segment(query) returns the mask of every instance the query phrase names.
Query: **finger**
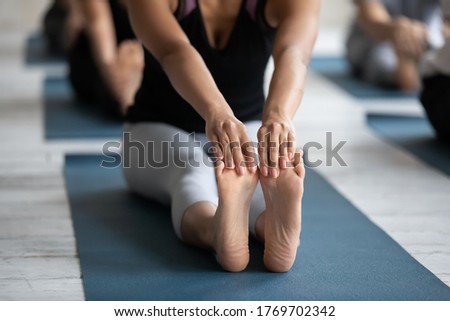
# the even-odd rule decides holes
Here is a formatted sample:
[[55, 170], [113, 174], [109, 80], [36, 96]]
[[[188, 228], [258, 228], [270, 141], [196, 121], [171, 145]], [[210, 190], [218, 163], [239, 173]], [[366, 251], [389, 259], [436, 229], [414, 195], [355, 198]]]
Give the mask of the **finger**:
[[303, 151], [299, 149], [298, 149], [295, 154], [294, 161], [294, 169], [298, 176], [304, 178], [305, 174], [305, 171], [303, 161]]
[[243, 175], [245, 174], [247, 165], [246, 162], [247, 150], [251, 145], [251, 140], [248, 135], [246, 131], [245, 125], [242, 124], [242, 126], [237, 127], [236, 135], [232, 138], [237, 142], [234, 157], [238, 172], [238, 174]]
[[289, 144], [288, 137], [287, 133], [284, 135], [280, 135], [279, 150], [279, 168], [282, 169], [286, 169], [287, 167], [287, 163], [289, 159], [288, 156], [288, 150]]
[[417, 59], [418, 58], [421, 56], [423, 45], [424, 44], [423, 39], [421, 33], [421, 31], [416, 26], [415, 30], [416, 29], [414, 33], [411, 36], [411, 46], [413, 57]]
[[211, 141], [211, 149], [209, 152], [214, 155], [214, 157], [218, 159], [223, 160], [224, 156], [224, 151], [223, 153], [222, 145], [218, 141], [217, 137], [213, 137]]
[[232, 153], [230, 141], [227, 139], [221, 141], [222, 146], [224, 155], [224, 159], [225, 167], [228, 168], [234, 168], [233, 156]]
[[261, 128], [258, 132], [258, 151], [260, 167], [260, 171], [262, 176], [267, 177], [268, 175], [268, 135], [265, 128]]
[[257, 167], [257, 163], [258, 157], [257, 159], [257, 154], [254, 143], [252, 141], [248, 141], [244, 143], [243, 143], [241, 149], [242, 147], [242, 152], [244, 156], [245, 162], [245, 166], [249, 172], [253, 174], [256, 173]]
[[420, 31], [417, 31], [417, 34], [413, 37], [412, 38], [412, 42], [411, 42], [413, 49], [414, 58], [419, 58], [422, 52], [423, 44], [423, 39], [420, 33]]
[[273, 179], [278, 177], [279, 159], [279, 151], [280, 143], [279, 145], [280, 138], [279, 134], [272, 132], [271, 132], [269, 136], [270, 143], [269, 148], [269, 159], [270, 175]]
[[403, 49], [404, 52], [409, 56], [413, 56], [414, 54], [414, 47], [410, 38], [411, 37], [405, 37], [405, 38], [402, 43]]
[[215, 172], [217, 177], [221, 175], [223, 172], [225, 168], [225, 165], [223, 161], [222, 160], [218, 160], [215, 164]]
[[232, 154], [234, 166], [235, 170], [238, 175], [243, 175], [244, 173], [245, 161], [244, 157], [242, 153], [240, 141], [238, 139], [234, 138], [230, 144], [230, 149]]
[[291, 130], [288, 134], [288, 156], [289, 160], [293, 160], [296, 146], [296, 140], [295, 135]]

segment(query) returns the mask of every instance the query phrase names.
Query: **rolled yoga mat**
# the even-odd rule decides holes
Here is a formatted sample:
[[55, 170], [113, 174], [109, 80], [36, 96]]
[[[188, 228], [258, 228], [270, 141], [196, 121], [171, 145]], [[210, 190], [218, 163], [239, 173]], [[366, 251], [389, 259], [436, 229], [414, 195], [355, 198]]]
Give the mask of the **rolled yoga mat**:
[[83, 278], [86, 300], [256, 300], [450, 300], [450, 289], [407, 253], [385, 233], [372, 223], [359, 211], [314, 171], [308, 169], [305, 185], [302, 243], [295, 265], [289, 273], [276, 274], [265, 271], [262, 260], [263, 248], [256, 240], [251, 242], [251, 262], [247, 270], [241, 273], [229, 273], [222, 271], [211, 253], [189, 247], [178, 240], [172, 229], [169, 208], [131, 194], [127, 189], [120, 168], [110, 169], [100, 167], [103, 156], [66, 156], [65, 177]]
[[379, 87], [365, 82], [353, 75], [352, 75], [350, 67], [344, 57], [328, 56], [314, 56], [311, 60], [309, 67], [311, 70], [315, 71], [326, 78], [339, 87], [356, 98], [363, 99], [399, 99], [412, 98], [417, 99], [417, 94], [404, 93], [398, 90]]
[[49, 51], [45, 37], [40, 33], [34, 33], [29, 36], [26, 40], [25, 47], [25, 63], [28, 65], [36, 65], [40, 66], [49, 65], [65, 65], [66, 60], [63, 54], [54, 54]]
[[375, 132], [388, 141], [400, 147], [416, 156], [418, 158], [446, 174], [450, 176], [450, 145], [440, 141], [435, 138], [434, 130], [425, 117], [404, 116], [390, 115], [369, 114], [367, 117], [368, 124]]
[[64, 77], [49, 77], [45, 80], [44, 89], [44, 107], [45, 137], [47, 140], [64, 139], [92, 139], [115, 138], [121, 137], [122, 131], [122, 122], [112, 117], [105, 112], [94, 105], [78, 101], [73, 94], [68, 80]]

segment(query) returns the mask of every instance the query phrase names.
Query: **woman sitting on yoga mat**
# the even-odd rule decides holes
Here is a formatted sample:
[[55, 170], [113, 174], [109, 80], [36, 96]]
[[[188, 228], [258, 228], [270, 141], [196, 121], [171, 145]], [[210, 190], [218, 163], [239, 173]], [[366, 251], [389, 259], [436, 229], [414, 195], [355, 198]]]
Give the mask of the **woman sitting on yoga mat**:
[[422, 65], [423, 85], [423, 89], [421, 95], [421, 101], [426, 111], [429, 120], [435, 130], [438, 137], [450, 144], [450, 0], [441, 0], [445, 22], [444, 30], [445, 42], [444, 46], [429, 54], [424, 60]]
[[355, 74], [366, 81], [377, 85], [396, 88], [406, 91], [414, 91], [420, 88], [420, 78], [418, 70], [418, 63], [429, 48], [437, 47], [442, 44], [441, 30], [442, 22], [439, 4], [439, 0], [354, 0], [357, 6], [357, 21], [353, 22], [347, 43], [347, 58]]
[[[146, 48], [144, 77], [133, 106], [128, 110], [124, 138], [124, 174], [130, 188], [135, 192], [171, 206], [174, 229], [179, 238], [189, 244], [214, 251], [221, 266], [227, 271], [242, 271], [249, 262], [249, 229], [265, 243], [264, 262], [269, 270], [279, 272], [289, 271], [295, 259], [300, 236], [304, 170], [300, 152], [295, 150], [295, 132], [292, 121], [302, 98], [308, 63], [317, 34], [320, 6], [319, 0], [129, 0], [127, 4], [130, 17], [135, 32]], [[266, 101], [263, 89], [265, 68], [272, 53], [274, 59], [275, 69]], [[217, 163], [212, 163], [200, 145], [209, 146]], [[257, 166], [257, 154], [253, 142], [259, 142], [259, 170]]]
[[142, 45], [137, 41], [129, 23], [127, 13], [123, 4], [118, 0], [77, 0], [84, 17], [85, 27], [76, 40], [69, 53], [70, 79], [77, 96], [82, 100], [95, 104], [113, 116], [122, 118], [126, 110], [134, 101], [134, 96], [141, 82], [144, 59]]

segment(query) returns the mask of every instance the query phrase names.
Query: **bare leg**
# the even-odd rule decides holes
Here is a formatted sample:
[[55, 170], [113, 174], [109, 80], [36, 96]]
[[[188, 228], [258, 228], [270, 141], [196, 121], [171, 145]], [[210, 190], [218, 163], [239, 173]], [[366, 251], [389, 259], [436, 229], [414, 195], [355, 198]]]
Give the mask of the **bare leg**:
[[249, 261], [249, 255], [248, 240], [249, 236], [248, 227], [248, 215], [252, 196], [256, 187], [258, 180], [258, 175], [247, 173], [242, 176], [238, 176], [234, 169], [225, 169], [223, 164], [217, 167], [216, 172], [219, 194], [219, 205], [216, 209], [212, 203], [197, 203], [190, 207], [185, 213], [183, 218], [181, 232], [182, 230], [183, 239], [188, 243], [195, 246], [214, 250], [217, 256], [218, 262], [225, 270], [233, 272], [239, 272], [245, 269]]
[[421, 83], [418, 70], [417, 63], [413, 58], [403, 55], [397, 54], [398, 60], [398, 65], [397, 69], [395, 73], [396, 82], [399, 88], [404, 91], [414, 91], [419, 89]]
[[123, 113], [124, 115], [127, 109], [133, 104], [135, 95], [140, 86], [143, 77], [144, 59], [144, 53], [141, 44], [135, 40], [128, 40], [120, 43], [118, 50], [117, 67], [121, 74], [122, 84], [115, 89], [116, 98], [117, 98], [122, 108]]
[[214, 250], [214, 216], [217, 209], [217, 205], [207, 202], [199, 202], [188, 208], [183, 216], [181, 227], [181, 233], [184, 241], [193, 246], [210, 250]]
[[445, 38], [449, 38], [450, 36], [450, 16], [446, 16], [448, 17], [445, 17], [445, 20], [443, 28], [443, 34]]
[[281, 169], [279, 177], [275, 179], [268, 177], [261, 177], [260, 179], [266, 203], [266, 210], [260, 217], [256, 223], [256, 230], [257, 236], [265, 242], [264, 261], [267, 269], [274, 272], [286, 272], [290, 270], [295, 260], [297, 249], [300, 243], [301, 219], [301, 204], [303, 193], [303, 183], [305, 172], [300, 153], [297, 152], [293, 167]]

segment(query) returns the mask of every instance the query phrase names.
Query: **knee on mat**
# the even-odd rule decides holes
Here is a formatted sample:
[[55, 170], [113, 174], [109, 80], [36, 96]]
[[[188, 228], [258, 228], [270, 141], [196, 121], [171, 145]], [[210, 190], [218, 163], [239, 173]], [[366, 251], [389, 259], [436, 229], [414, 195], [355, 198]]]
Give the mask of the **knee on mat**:
[[389, 44], [380, 44], [372, 49], [369, 53], [364, 65], [361, 68], [361, 75], [364, 80], [370, 83], [381, 86], [386, 87], [391, 87], [396, 86], [394, 76], [398, 63], [396, 55], [392, 48]]

